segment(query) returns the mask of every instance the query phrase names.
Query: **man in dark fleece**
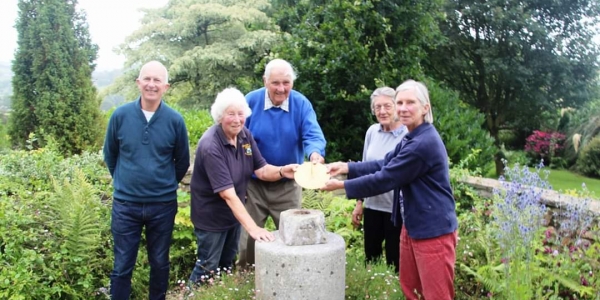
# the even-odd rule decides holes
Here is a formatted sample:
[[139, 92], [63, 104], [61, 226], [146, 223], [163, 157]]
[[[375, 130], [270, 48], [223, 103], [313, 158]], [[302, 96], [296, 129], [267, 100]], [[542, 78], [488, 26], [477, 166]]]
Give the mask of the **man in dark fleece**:
[[137, 100], [123, 105], [115, 110], [109, 121], [103, 150], [105, 161], [112, 177], [114, 186], [111, 227], [114, 243], [114, 266], [110, 276], [111, 284], [111, 300], [129, 299], [131, 291], [131, 280], [143, 228], [146, 234], [148, 258], [150, 266], [149, 299], [165, 299], [168, 286], [170, 264], [169, 259], [169, 252], [175, 216], [177, 212], [177, 191], [179, 183], [186, 173], [190, 164], [189, 147], [187, 130], [182, 116], [162, 101], [162, 96], [169, 86], [167, 69], [159, 62], [151, 61], [143, 66], [136, 81], [141, 95]]

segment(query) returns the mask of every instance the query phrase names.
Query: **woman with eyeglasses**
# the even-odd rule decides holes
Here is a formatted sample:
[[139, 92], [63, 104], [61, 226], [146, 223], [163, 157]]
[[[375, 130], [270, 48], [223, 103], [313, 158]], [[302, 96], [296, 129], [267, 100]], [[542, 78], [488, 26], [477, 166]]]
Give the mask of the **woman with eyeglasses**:
[[[387, 264], [394, 267], [397, 274], [399, 266], [399, 239], [402, 222], [395, 226], [392, 220], [393, 190], [379, 195], [358, 199], [352, 215], [352, 222], [357, 228], [363, 220], [365, 258], [367, 262], [373, 262], [382, 258], [384, 245], [385, 245], [385, 260]], [[389, 87], [381, 87], [372, 92], [370, 104], [372, 112], [378, 122], [370, 126], [366, 133], [362, 161], [371, 161], [384, 159], [386, 153], [393, 150], [408, 131], [400, 121], [398, 117], [394, 101], [395, 91]]]

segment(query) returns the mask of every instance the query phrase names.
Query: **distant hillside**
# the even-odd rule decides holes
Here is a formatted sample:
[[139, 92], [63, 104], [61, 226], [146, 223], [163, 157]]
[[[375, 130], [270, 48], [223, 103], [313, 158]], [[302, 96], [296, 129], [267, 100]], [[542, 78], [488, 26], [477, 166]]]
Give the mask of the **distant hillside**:
[[[10, 107], [10, 97], [12, 94], [12, 84], [11, 82], [13, 74], [11, 68], [11, 63], [7, 62], [0, 62], [0, 111], [3, 108]], [[92, 79], [95, 86], [100, 89], [109, 85], [119, 76], [123, 73], [122, 69], [115, 69], [117, 70], [103, 71], [94, 71], [92, 75]], [[113, 98], [110, 99], [111, 102], [119, 101]]]
[[104, 71], [94, 71], [92, 74], [92, 79], [93, 81], [95, 86], [99, 89], [108, 86], [118, 77], [123, 74], [123, 70], [121, 69], [114, 69], [116, 70]]
[[10, 107], [10, 97], [12, 94], [12, 86], [11, 81], [12, 75], [11, 64], [7, 62], [0, 62], [0, 109]]

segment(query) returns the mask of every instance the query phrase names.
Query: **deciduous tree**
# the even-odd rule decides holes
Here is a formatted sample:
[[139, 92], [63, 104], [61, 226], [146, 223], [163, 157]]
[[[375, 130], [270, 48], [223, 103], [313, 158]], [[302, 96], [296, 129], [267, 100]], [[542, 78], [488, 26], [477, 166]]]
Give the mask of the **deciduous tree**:
[[270, 7], [269, 0], [172, 0], [165, 7], [154, 9], [145, 9], [141, 27], [130, 36], [126, 40], [120, 47], [120, 52], [126, 56], [126, 69], [130, 70], [106, 93], [120, 92], [130, 98], [138, 94], [131, 82], [136, 76], [140, 66], [148, 60], [159, 60], [169, 68], [171, 88], [170, 99], [190, 104], [210, 105], [216, 94], [224, 88], [233, 85], [248, 91], [254, 87], [255, 80], [260, 79], [254, 77], [254, 65], [266, 56], [271, 46], [279, 40], [278, 28], [264, 12]]
[[358, 160], [361, 156], [365, 131], [374, 120], [370, 114], [370, 94], [375, 88], [386, 85], [396, 88], [405, 79], [424, 79], [421, 64], [426, 57], [425, 47], [436, 43], [438, 36], [437, 23], [440, 1], [402, 1], [380, 0], [351, 1], [339, 0], [280, 0], [275, 7], [275, 15], [281, 28], [291, 34], [273, 50], [275, 55], [288, 60], [297, 68], [299, 76], [294, 85], [295, 89], [306, 95], [312, 102], [328, 142], [327, 160], [349, 159]]
[[[462, 98], [469, 104], [478, 108], [486, 117], [486, 127], [499, 145], [499, 130], [505, 128], [531, 131], [538, 128], [542, 111], [557, 110], [562, 107], [577, 107], [587, 101], [597, 92], [598, 56], [600, 49], [592, 40], [600, 13], [600, 5], [598, 0], [573, 1], [569, 0], [528, 0], [522, 1], [506, 0], [447, 0], [446, 5], [446, 21], [441, 23], [441, 29], [446, 39], [446, 44], [431, 51], [428, 62], [429, 71], [439, 80], [446, 82], [450, 87], [460, 92]], [[497, 172], [502, 173], [503, 167], [498, 156], [496, 162]]]

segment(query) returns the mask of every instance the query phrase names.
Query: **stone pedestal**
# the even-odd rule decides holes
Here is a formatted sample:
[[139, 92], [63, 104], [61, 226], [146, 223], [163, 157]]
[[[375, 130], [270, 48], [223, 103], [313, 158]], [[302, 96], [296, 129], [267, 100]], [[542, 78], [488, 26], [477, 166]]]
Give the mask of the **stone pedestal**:
[[255, 242], [255, 286], [257, 299], [295, 299], [328, 300], [345, 299], [345, 243], [342, 237], [336, 234], [325, 231], [324, 219], [322, 211], [314, 210], [295, 209], [282, 212], [280, 219], [280, 230], [275, 232], [276, 240], [272, 242]]

